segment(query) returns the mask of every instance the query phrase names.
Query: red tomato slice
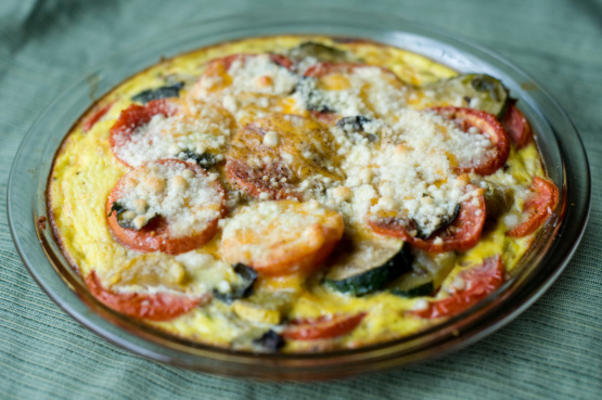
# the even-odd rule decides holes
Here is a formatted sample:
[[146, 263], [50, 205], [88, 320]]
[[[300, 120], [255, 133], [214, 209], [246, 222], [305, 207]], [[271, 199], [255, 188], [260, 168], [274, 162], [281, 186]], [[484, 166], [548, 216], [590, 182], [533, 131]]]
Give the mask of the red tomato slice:
[[149, 102], [145, 105], [131, 104], [129, 107], [122, 111], [119, 117], [111, 129], [109, 141], [111, 148], [116, 158], [126, 165], [132, 167], [126, 162], [119, 158], [116, 148], [125, 145], [135, 133], [136, 128], [143, 126], [149, 123], [153, 116], [161, 114], [167, 117], [174, 115], [177, 111], [177, 107], [174, 105], [173, 100], [165, 99], [157, 99]]
[[[257, 54], [237, 53], [239, 54], [234, 54], [221, 58], [215, 59], [210, 62], [211, 70], [217, 66], [218, 64], [222, 65], [225, 71], [228, 71], [234, 61], [239, 60], [244, 61], [250, 58], [258, 56]], [[294, 64], [290, 59], [283, 55], [275, 54], [268, 54], [271, 61], [281, 66], [290, 70]]]
[[433, 253], [437, 253], [451, 251], [465, 251], [473, 247], [479, 240], [486, 218], [485, 201], [481, 190], [474, 199], [462, 202], [460, 212], [452, 224], [441, 232], [428, 239], [422, 239], [412, 235], [410, 232], [414, 230], [406, 221], [398, 218], [393, 218], [377, 220], [369, 220], [369, 224], [374, 231], [380, 234], [401, 238], [417, 248]]
[[[106, 205], [106, 212], [109, 227], [118, 241], [124, 245], [135, 250], [146, 252], [159, 251], [169, 254], [180, 254], [197, 248], [205, 243], [213, 237], [217, 230], [219, 217], [209, 222], [205, 229], [187, 236], [173, 237], [170, 233], [168, 222], [161, 216], [155, 217], [139, 230], [125, 228], [119, 225], [116, 212], [112, 212], [113, 204], [119, 200], [124, 186], [129, 178], [129, 174], [125, 174], [117, 183], [108, 197]], [[195, 164], [175, 159], [166, 159], [155, 162], [163, 165], [176, 164], [184, 165], [198, 175], [206, 176], [207, 174], [202, 168]], [[213, 181], [214, 185], [221, 197], [221, 214], [225, 213], [224, 190], [218, 181]], [[129, 173], [134, 173], [138, 170], [134, 170]]]
[[293, 320], [285, 329], [282, 333], [283, 337], [296, 340], [307, 340], [324, 339], [336, 337], [344, 335], [350, 332], [357, 327], [367, 313], [360, 313], [352, 316], [346, 315], [327, 315], [316, 318], [310, 318], [298, 320]]
[[412, 311], [413, 314], [423, 318], [429, 318], [450, 317], [461, 313], [500, 287], [504, 280], [504, 268], [500, 255], [485, 259], [482, 265], [460, 273], [460, 277], [465, 280], [465, 288], [461, 290], [457, 290], [452, 293], [450, 297], [430, 302], [428, 308], [421, 310]]
[[[285, 166], [275, 163], [253, 168], [243, 161], [229, 158], [226, 163], [225, 168], [227, 179], [231, 182], [235, 183], [238, 187], [251, 196], [257, 198], [261, 198], [261, 195], [265, 193], [269, 199], [278, 200], [282, 200], [292, 198], [301, 199], [302, 195], [296, 191], [295, 187], [287, 183], [280, 182], [284, 178], [285, 182], [290, 179], [290, 172]], [[270, 179], [263, 179], [268, 176]]]
[[318, 78], [334, 73], [352, 73], [356, 69], [369, 67], [381, 69], [384, 73], [389, 74], [397, 81], [400, 79], [388, 68], [359, 63], [342, 63], [324, 62], [320, 62], [311, 66], [304, 72], [304, 76]]
[[321, 112], [313, 110], [311, 112], [310, 110], [310, 115], [315, 119], [325, 125], [330, 126], [335, 125], [337, 121], [341, 118], [340, 115], [330, 112]]
[[95, 112], [83, 122], [82, 126], [82, 130], [85, 132], [89, 131], [110, 109], [113, 104], [114, 103], [109, 103], [102, 107], [95, 110]]
[[89, 289], [97, 299], [110, 308], [121, 313], [133, 318], [146, 319], [156, 321], [167, 321], [186, 313], [203, 303], [209, 300], [209, 296], [195, 299], [170, 293], [143, 294], [139, 293], [118, 293], [106, 288], [102, 286], [101, 282], [93, 269], [86, 277], [85, 281]]
[[521, 111], [515, 106], [516, 100], [513, 100], [503, 117], [501, 122], [505, 129], [507, 134], [516, 148], [519, 149], [523, 147], [530, 142], [533, 136], [531, 127], [528, 121]]
[[527, 215], [528, 219], [508, 231], [507, 235], [513, 237], [522, 237], [530, 234], [534, 232], [546, 221], [558, 204], [559, 198], [559, 191], [555, 184], [549, 180], [535, 176], [533, 179], [530, 189], [532, 193], [525, 201], [523, 208], [523, 214]]
[[488, 113], [483, 111], [459, 107], [448, 106], [446, 107], [435, 107], [430, 109], [446, 118], [460, 122], [460, 128], [465, 131], [472, 127], [476, 128], [487, 137], [494, 147], [494, 150], [488, 152], [487, 156], [480, 160], [475, 160], [469, 164], [456, 167], [457, 172], [474, 172], [481, 175], [489, 175], [495, 172], [506, 163], [510, 150], [510, 143], [503, 127], [494, 115]]

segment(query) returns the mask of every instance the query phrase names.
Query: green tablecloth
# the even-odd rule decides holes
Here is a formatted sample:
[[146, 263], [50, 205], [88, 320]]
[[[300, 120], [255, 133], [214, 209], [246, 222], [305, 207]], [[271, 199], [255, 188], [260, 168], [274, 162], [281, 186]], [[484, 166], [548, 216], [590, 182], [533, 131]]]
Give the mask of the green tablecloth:
[[[580, 248], [562, 276], [540, 300], [514, 322], [475, 345], [444, 358], [412, 366], [335, 382], [304, 384], [278, 384], [217, 377], [184, 370], [148, 361], [117, 348], [73, 321], [43, 293], [29, 275], [15, 251], [6, 223], [6, 196], [0, 198], [0, 398], [51, 399], [202, 398], [285, 398], [289, 399], [354, 398], [435, 398], [439, 399], [544, 398], [602, 398], [602, 309], [601, 295], [602, 265], [602, 139], [602, 4], [599, 0], [513, 1], [360, 1], [346, 2], [341, 0], [331, 5], [383, 10], [439, 27], [496, 50], [537, 78], [568, 111], [585, 141], [593, 175], [593, 206], [591, 219]], [[12, 156], [33, 119], [71, 79], [129, 43], [157, 33], [161, 29], [209, 15], [252, 7], [253, 1], [196, 1], [166, 2], [158, 0], [116, 1], [69, 1], [3, 0], [0, 4], [0, 188], [4, 194]]]

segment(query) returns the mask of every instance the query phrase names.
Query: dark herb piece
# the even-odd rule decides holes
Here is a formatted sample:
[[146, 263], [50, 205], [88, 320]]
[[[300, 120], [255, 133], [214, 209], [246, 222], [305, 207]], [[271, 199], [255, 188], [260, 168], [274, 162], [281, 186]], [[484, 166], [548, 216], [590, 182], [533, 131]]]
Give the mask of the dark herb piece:
[[138, 229], [135, 228], [132, 223], [132, 220], [123, 218], [123, 214], [127, 211], [127, 208], [117, 201], [112, 204], [109, 214], [107, 216], [108, 219], [114, 212], [116, 217], [118, 225], [125, 229], [129, 229], [138, 230], [152, 223], [157, 221], [157, 213], [147, 220], [145, 224]]
[[296, 85], [294, 91], [300, 94], [306, 109], [310, 111], [315, 111], [321, 113], [333, 113], [336, 111], [328, 105], [324, 103], [316, 87], [316, 79], [312, 77], [302, 77]]
[[415, 236], [421, 239], [426, 240], [434, 236], [449, 227], [455, 221], [459, 214], [461, 209], [461, 204], [457, 203], [452, 213], [442, 218], [440, 223], [433, 230], [427, 231], [420, 227], [414, 219], [411, 220], [411, 225], [417, 232]]
[[217, 164], [216, 158], [213, 154], [206, 152], [199, 154], [191, 150], [187, 149], [178, 153], [176, 157], [182, 160], [187, 161], [194, 161], [198, 165], [204, 169], [208, 170]]
[[331, 108], [328, 106], [324, 104], [311, 102], [307, 102], [306, 105], [307, 110], [311, 111], [315, 111], [321, 113], [334, 113], [335, 111]]
[[374, 142], [377, 140], [377, 136], [373, 134], [364, 132], [364, 124], [370, 122], [369, 118], [359, 115], [355, 116], [350, 116], [339, 119], [336, 124], [338, 128], [342, 129], [349, 138], [353, 139], [352, 135], [359, 135], [364, 138], [368, 140], [368, 142]]
[[238, 299], [249, 297], [253, 292], [253, 286], [257, 278], [257, 272], [252, 268], [242, 263], [238, 263], [233, 267], [236, 274], [240, 276], [242, 281], [240, 285], [231, 289], [231, 291], [227, 293], [223, 293], [217, 290], [213, 291], [213, 296], [224, 302], [229, 304]]
[[360, 115], [355, 116], [350, 116], [342, 118], [338, 120], [336, 126], [349, 133], [363, 131], [364, 127], [364, 124], [370, 121], [368, 118]]
[[132, 225], [132, 221], [127, 219], [123, 218], [123, 214], [127, 211], [127, 208], [117, 201], [112, 204], [111, 209], [107, 217], [110, 217], [114, 213], [118, 223], [122, 228], [127, 229], [135, 229]]
[[144, 90], [130, 98], [134, 101], [139, 102], [145, 104], [153, 100], [164, 98], [175, 97], [179, 97], [179, 93], [181, 89], [184, 85], [184, 82], [179, 82], [172, 85], [164, 86], [157, 88]]
[[126, 209], [121, 203], [120, 203], [116, 201], [112, 204], [112, 205], [108, 215], [107, 214], [107, 218], [111, 217], [111, 216], [115, 211], [117, 219], [124, 211], [125, 213]]
[[260, 337], [252, 342], [270, 351], [277, 351], [285, 345], [285, 342], [282, 336], [277, 333], [271, 329], [266, 332]]

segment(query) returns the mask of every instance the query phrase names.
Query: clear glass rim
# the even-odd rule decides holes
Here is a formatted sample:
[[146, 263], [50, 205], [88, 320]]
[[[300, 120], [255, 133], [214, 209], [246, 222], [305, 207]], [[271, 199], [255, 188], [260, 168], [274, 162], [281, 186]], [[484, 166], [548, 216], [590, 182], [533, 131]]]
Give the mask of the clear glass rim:
[[[272, 377], [306, 379], [330, 377], [406, 363], [441, 354], [476, 341], [507, 323], [530, 305], [550, 286], [563, 270], [582, 237], [589, 214], [590, 192], [589, 166], [582, 142], [565, 112], [539, 85], [534, 83], [537, 89], [529, 96], [520, 98], [533, 108], [534, 117], [543, 118], [553, 132], [562, 161], [561, 181], [563, 204], [554, 221], [538, 236], [546, 236], [545, 243], [524, 258], [532, 266], [529, 276], [521, 275], [508, 281], [496, 292], [462, 314], [418, 333], [388, 342], [367, 346], [357, 349], [314, 354], [262, 354], [218, 348], [181, 339], [137, 323], [107, 308], [88, 293], [82, 281], [56, 253], [46, 233], [33, 222], [41, 215], [33, 204], [31, 219], [34, 229], [27, 232], [28, 237], [24, 237], [14, 209], [19, 200], [18, 177], [36, 128], [64, 97], [69, 97], [69, 90], [60, 96], [40, 116], [26, 135], [14, 158], [9, 179], [7, 204], [10, 229], [18, 252], [33, 277], [56, 303], [81, 323], [112, 342], [149, 358], [181, 366], [212, 372], [268, 378]], [[169, 33], [172, 37], [185, 36], [189, 30], [195, 31], [198, 26], [232, 22], [243, 28], [257, 31], [254, 36], [267, 36], [272, 33], [291, 34], [291, 28], [329, 22], [333, 28], [338, 23], [354, 23], [365, 18], [367, 14], [329, 8], [325, 8], [318, 19], [290, 10], [278, 20], [263, 20], [268, 25], [258, 26], [266, 16], [258, 8], [251, 13], [226, 15], [196, 22]], [[398, 28], [392, 31], [382, 28], [392, 35], [403, 33], [414, 35], [415, 39], [442, 43], [478, 59], [484, 59], [514, 75], [513, 82], [518, 84], [516, 76], [535, 82], [523, 72], [491, 51], [438, 32], [429, 30], [395, 16], [386, 16], [395, 18]], [[30, 261], [32, 231], [41, 245], [38, 250], [44, 252], [50, 264], [41, 266]], [[581, 172], [584, 183], [576, 187], [566, 178], [568, 174]], [[127, 56], [125, 51], [109, 59], [108, 65]], [[562, 141], [569, 136], [577, 139], [572, 148]], [[144, 41], [150, 43], [169, 42], [164, 32], [160, 39]], [[50, 266], [57, 281], [42, 271]], [[559, 242], [565, 235], [571, 239], [568, 245]], [[543, 115], [540, 111], [543, 101], [549, 110]], [[219, 369], [211, 366], [212, 360], [220, 363]], [[581, 205], [581, 209], [571, 208], [570, 203]], [[41, 179], [45, 181], [48, 170], [37, 172], [45, 175]], [[71, 86], [75, 88], [82, 86], [82, 80]], [[261, 368], [250, 372], [248, 365]], [[338, 19], [337, 23], [330, 20], [335, 14]], [[386, 18], [379, 14], [372, 14], [379, 18]], [[538, 142], [539, 146], [552, 144]], [[550, 110], [555, 112], [551, 120]]]

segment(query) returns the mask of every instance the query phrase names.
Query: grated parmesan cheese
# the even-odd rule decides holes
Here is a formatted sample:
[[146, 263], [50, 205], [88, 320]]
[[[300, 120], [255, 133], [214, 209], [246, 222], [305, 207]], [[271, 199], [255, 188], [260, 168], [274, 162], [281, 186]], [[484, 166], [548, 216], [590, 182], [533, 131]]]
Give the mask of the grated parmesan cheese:
[[[124, 184], [121, 188], [117, 201], [127, 210], [137, 210], [133, 219], [134, 228], [139, 229], [158, 214], [167, 220], [170, 236], [179, 237], [192, 235], [204, 231], [210, 223], [221, 215], [222, 200], [223, 196], [216, 181], [217, 177], [214, 173], [207, 175], [198, 173], [188, 178], [189, 174], [185, 173], [189, 168], [183, 163], [148, 163], [125, 176]], [[140, 203], [146, 204], [142, 212], [138, 212]]]
[[206, 103], [201, 103], [196, 105], [191, 105], [191, 114], [184, 112], [180, 112], [170, 117], [159, 114], [155, 115], [148, 124], [136, 128], [129, 137], [116, 145], [114, 149], [118, 157], [132, 167], [137, 167], [147, 162], [165, 158], [175, 158], [178, 153], [184, 150], [190, 150], [200, 154], [208, 150], [219, 151], [225, 148], [228, 139], [231, 133], [229, 116], [216, 107]]

